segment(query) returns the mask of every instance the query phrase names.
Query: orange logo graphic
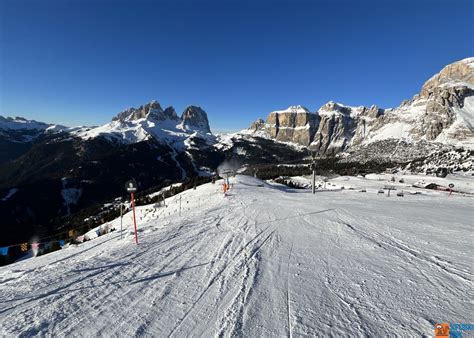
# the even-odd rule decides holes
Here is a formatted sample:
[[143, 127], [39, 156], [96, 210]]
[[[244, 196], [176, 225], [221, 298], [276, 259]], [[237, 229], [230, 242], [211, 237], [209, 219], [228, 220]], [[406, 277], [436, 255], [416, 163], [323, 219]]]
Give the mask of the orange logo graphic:
[[449, 324], [445, 323], [440, 323], [442, 324], [436, 324], [435, 327], [435, 337], [438, 338], [444, 337], [448, 337], [450, 336], [449, 331]]

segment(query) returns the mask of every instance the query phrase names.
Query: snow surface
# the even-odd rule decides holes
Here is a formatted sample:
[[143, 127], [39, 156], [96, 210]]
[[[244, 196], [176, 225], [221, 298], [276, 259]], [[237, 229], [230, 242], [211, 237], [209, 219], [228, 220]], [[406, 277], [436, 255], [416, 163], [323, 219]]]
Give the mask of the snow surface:
[[306, 108], [300, 105], [293, 105], [295, 106], [290, 106], [286, 109], [282, 110], [277, 110], [270, 113], [273, 113], [277, 114], [292, 113], [310, 113], [310, 111]]
[[[453, 108], [457, 115], [456, 120], [437, 137], [435, 141], [444, 143], [451, 144], [468, 149], [474, 149], [474, 96], [470, 96], [465, 98], [463, 104], [463, 108], [459, 108], [455, 107]], [[464, 131], [466, 134], [464, 138], [460, 135]]]
[[383, 126], [377, 130], [369, 134], [370, 135], [366, 143], [368, 143], [387, 139], [391, 139], [410, 140], [412, 139], [411, 135], [411, 131], [413, 127], [409, 124], [404, 122], [399, 121], [399, 122], [390, 123]]
[[[406, 193], [417, 193], [428, 196], [445, 196], [447, 192], [428, 189], [419, 189], [431, 184], [435, 184], [447, 188], [450, 183], [454, 185], [453, 191], [464, 194], [474, 195], [474, 176], [467, 174], [450, 174], [443, 178], [434, 176], [410, 174], [399, 173], [393, 174], [383, 173], [385, 174], [368, 174], [364, 177], [360, 176], [356, 177], [350, 176], [340, 176], [330, 179], [324, 176], [316, 176], [316, 187], [328, 190], [335, 190], [346, 189], [359, 190], [364, 189], [368, 192], [377, 192], [386, 185], [394, 186], [398, 191], [402, 191]], [[301, 176], [287, 177], [286, 180], [290, 181], [298, 187], [307, 188], [311, 187], [312, 178], [310, 174], [309, 176]]]
[[[0, 268], [0, 334], [4, 336], [20, 335], [87, 336], [121, 336], [140, 335], [181, 337], [186, 336], [237, 335], [252, 336], [412, 336], [433, 335], [433, 324], [440, 322], [472, 323], [473, 255], [472, 198], [438, 192], [430, 194], [388, 197], [369, 190], [365, 194], [355, 190], [318, 191], [314, 196], [306, 190], [296, 190], [244, 176], [238, 176], [230, 181], [235, 185], [224, 198], [219, 183], [203, 185], [166, 200], [166, 208], [157, 204], [137, 208], [139, 246], [133, 244], [131, 213], [124, 216], [124, 239], [120, 240], [120, 218], [111, 222], [116, 231], [76, 246]], [[347, 180], [359, 185], [376, 184], [378, 176], [371, 179], [338, 177], [327, 183], [336, 184]]]
[[463, 109], [458, 109], [456, 110], [461, 117], [466, 123], [468, 127], [471, 131], [474, 131], [474, 96], [464, 98]]

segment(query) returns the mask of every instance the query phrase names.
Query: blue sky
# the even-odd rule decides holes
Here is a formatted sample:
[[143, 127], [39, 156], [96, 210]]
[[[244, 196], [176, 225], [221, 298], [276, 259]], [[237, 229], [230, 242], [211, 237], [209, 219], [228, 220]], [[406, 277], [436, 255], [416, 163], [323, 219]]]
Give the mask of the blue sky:
[[301, 103], [313, 112], [329, 100], [351, 105], [397, 106], [403, 99], [412, 97], [427, 79], [447, 64], [474, 54], [474, 6], [471, 0], [431, 1], [224, 1], [123, 1], [101, 0], [96, 1], [0, 0], [0, 114], [10, 116], [18, 115], [43, 121], [73, 125], [96, 125], [105, 123], [126, 107], [137, 106], [156, 99], [164, 106], [173, 105], [179, 114], [189, 104], [199, 105], [207, 110], [212, 130], [238, 130], [246, 127], [258, 117], [265, 117], [270, 111]]

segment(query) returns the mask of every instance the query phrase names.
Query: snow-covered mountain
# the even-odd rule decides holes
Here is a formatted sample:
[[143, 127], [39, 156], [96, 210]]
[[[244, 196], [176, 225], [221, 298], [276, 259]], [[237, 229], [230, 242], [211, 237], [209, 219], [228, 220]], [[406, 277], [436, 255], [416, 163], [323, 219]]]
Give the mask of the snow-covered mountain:
[[28, 120], [24, 118], [20, 117], [4, 117], [0, 116], [0, 130], [44, 130], [53, 125], [47, 123], [40, 122], [33, 120]]
[[55, 133], [65, 131], [71, 131], [76, 129], [54, 124], [50, 124], [33, 120], [29, 120], [21, 117], [6, 117], [0, 116], [0, 136], [2, 140], [20, 143], [24, 143], [31, 142], [46, 133]]
[[73, 133], [74, 136], [87, 140], [98, 137], [102, 137], [114, 142], [129, 144], [140, 142], [152, 139], [172, 145], [175, 148], [182, 150], [186, 148], [190, 138], [200, 138], [212, 144], [214, 139], [210, 129], [206, 112], [200, 107], [192, 106], [188, 106], [180, 117], [178, 117], [174, 108], [170, 107], [163, 110], [157, 101], [153, 101], [138, 108], [130, 108], [120, 113], [109, 123], [99, 127], [82, 129]]
[[292, 106], [285, 110], [271, 112], [263, 124], [261, 119], [251, 126], [250, 131], [282, 142], [291, 142], [308, 147], [322, 154], [333, 154], [355, 147], [392, 139], [405, 141], [411, 144], [421, 141], [446, 144], [474, 149], [474, 58], [471, 57], [448, 65], [424, 84], [420, 92], [410, 100], [405, 100], [399, 107], [391, 109], [382, 109], [374, 105], [370, 107], [353, 107], [331, 101], [321, 107], [314, 113], [300, 106]]
[[10, 161], [22, 155], [32, 148], [35, 143], [46, 137], [52, 137], [66, 132], [68, 133], [77, 129], [54, 124], [50, 124], [27, 119], [20, 117], [6, 117], [0, 116], [0, 164]]
[[[410, 100], [404, 100], [398, 108], [382, 109], [375, 105], [368, 107], [354, 107], [331, 101], [321, 107], [313, 113], [303, 106], [291, 106], [285, 110], [273, 111], [267, 116], [266, 121], [259, 119], [248, 129], [234, 135], [234, 139], [243, 140], [253, 138], [263, 138], [305, 147], [322, 155], [328, 155], [370, 147], [377, 147], [377, 143], [386, 144], [402, 141], [414, 147], [438, 144], [474, 149], [474, 58], [467, 58], [447, 66], [427, 81], [416, 95]], [[30, 141], [47, 132], [66, 132], [73, 136], [86, 141], [100, 137], [114, 143], [129, 144], [152, 140], [171, 146], [177, 151], [184, 151], [194, 144], [214, 146], [218, 149], [228, 149], [232, 144], [232, 137], [216, 138], [211, 132], [206, 112], [201, 107], [188, 106], [179, 117], [173, 107], [163, 109], [158, 102], [153, 101], [140, 107], [126, 109], [113, 118], [111, 122], [101, 126], [90, 128], [67, 128], [18, 118], [14, 119], [0, 117], [0, 137], [6, 136], [15, 141]], [[391, 147], [386, 153], [395, 151]]]

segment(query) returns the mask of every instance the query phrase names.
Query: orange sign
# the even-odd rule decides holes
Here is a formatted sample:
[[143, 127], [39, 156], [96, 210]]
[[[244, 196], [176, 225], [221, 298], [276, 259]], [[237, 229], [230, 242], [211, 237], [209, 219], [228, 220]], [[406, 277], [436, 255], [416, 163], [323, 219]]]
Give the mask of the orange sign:
[[441, 323], [435, 325], [435, 337], [438, 338], [445, 337], [449, 337], [450, 335], [449, 331], [450, 327], [448, 323]]

